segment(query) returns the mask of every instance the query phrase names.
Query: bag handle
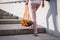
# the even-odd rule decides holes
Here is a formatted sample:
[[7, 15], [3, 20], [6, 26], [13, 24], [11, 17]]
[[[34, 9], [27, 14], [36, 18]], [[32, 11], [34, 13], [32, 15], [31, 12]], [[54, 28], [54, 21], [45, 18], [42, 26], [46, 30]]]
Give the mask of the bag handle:
[[25, 9], [23, 17], [23, 19], [32, 21], [31, 17], [30, 16], [29, 8], [28, 5], [25, 5]]

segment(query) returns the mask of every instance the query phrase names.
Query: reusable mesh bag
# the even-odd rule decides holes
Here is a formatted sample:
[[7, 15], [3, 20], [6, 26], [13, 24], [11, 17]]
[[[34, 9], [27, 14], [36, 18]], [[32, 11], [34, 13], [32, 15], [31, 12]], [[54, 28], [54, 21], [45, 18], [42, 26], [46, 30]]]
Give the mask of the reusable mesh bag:
[[28, 5], [25, 5], [25, 9], [23, 17], [21, 21], [21, 25], [27, 27], [31, 26], [33, 24], [32, 19], [30, 16], [29, 8]]

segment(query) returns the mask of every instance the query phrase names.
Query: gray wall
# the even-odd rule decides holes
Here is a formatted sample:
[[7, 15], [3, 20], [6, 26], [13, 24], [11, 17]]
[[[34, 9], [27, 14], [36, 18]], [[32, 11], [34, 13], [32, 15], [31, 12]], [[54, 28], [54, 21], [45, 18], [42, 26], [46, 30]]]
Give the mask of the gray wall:
[[[60, 19], [59, 16], [59, 11], [57, 10], [59, 10], [58, 6], [60, 4], [56, 4], [59, 2], [56, 2], [60, 0], [51, 0], [49, 4], [50, 6], [50, 10], [49, 8], [48, 12], [46, 16], [46, 22], [47, 26], [46, 30], [47, 28], [47, 33], [51, 34], [55, 36], [59, 36], [60, 38], [60, 28], [59, 23], [60, 21], [57, 21]], [[58, 8], [58, 9], [57, 9], [57, 8]]]

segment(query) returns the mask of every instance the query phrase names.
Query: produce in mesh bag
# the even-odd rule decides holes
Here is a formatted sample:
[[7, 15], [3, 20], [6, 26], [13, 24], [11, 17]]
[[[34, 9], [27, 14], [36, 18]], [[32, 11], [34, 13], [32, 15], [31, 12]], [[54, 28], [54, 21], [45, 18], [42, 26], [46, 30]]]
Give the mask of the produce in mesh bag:
[[29, 20], [30, 21], [22, 19], [21, 22], [22, 26], [28, 27], [32, 25], [33, 23], [33, 22]]

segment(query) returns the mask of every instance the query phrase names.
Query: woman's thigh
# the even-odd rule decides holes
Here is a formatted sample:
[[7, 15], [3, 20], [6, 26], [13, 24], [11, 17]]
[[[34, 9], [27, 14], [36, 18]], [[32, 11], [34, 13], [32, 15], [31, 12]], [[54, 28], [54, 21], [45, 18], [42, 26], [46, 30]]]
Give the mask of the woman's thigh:
[[31, 6], [32, 10], [36, 10], [35, 11], [39, 8], [40, 4], [35, 3], [31, 3]]

